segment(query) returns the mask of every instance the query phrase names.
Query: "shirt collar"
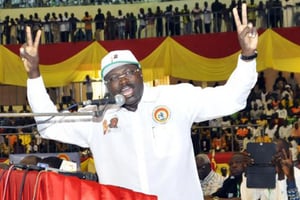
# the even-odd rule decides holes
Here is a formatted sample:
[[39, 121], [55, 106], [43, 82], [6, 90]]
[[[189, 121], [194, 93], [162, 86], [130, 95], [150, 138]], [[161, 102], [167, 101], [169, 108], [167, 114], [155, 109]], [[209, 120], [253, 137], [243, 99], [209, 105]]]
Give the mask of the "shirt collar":
[[203, 183], [208, 182], [212, 179], [214, 175], [214, 171], [212, 169], [209, 174], [206, 176], [202, 182]]

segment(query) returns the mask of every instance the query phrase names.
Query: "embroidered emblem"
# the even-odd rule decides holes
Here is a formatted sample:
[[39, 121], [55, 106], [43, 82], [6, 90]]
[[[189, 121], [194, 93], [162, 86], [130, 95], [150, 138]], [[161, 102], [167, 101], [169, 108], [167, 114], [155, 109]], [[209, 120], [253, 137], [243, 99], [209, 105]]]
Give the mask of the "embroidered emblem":
[[162, 123], [161, 124], [165, 123], [169, 120], [170, 116], [170, 111], [168, 107], [164, 106], [157, 106], [153, 111], [152, 116], [154, 121], [158, 123]]
[[102, 122], [103, 128], [103, 133], [104, 135], [110, 132], [110, 129], [117, 128], [118, 128], [118, 117], [115, 116], [113, 117], [109, 120], [109, 124], [107, 119], [103, 120], [103, 124]]
[[116, 54], [111, 57], [111, 62], [113, 62], [115, 58], [116, 60], [118, 58], [118, 54]]
[[114, 117], [110, 119], [109, 129], [110, 128], [118, 128], [118, 118], [116, 117]]

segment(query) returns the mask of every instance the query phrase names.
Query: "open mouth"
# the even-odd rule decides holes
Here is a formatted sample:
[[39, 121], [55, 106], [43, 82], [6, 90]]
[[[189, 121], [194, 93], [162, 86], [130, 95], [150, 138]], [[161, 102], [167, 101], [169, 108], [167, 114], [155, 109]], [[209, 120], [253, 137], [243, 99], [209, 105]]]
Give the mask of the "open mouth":
[[128, 98], [129, 96], [130, 98], [133, 94], [133, 88], [127, 86], [123, 88], [122, 87], [121, 94]]

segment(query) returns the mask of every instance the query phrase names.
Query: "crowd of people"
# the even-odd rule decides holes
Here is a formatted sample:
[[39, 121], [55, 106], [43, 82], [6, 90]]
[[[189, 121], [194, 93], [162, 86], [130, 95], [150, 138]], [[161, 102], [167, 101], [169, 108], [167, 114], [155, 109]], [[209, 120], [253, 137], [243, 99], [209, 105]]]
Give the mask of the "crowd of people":
[[[248, 104], [245, 109], [232, 115], [219, 118], [199, 123], [195, 123], [191, 130], [194, 143], [194, 149], [195, 153], [216, 151], [217, 152], [240, 151], [245, 150], [248, 142], [270, 142], [275, 139], [282, 138], [289, 142], [292, 148], [293, 160], [297, 160], [298, 156], [298, 147], [300, 144], [300, 133], [299, 122], [300, 108], [299, 104], [300, 96], [300, 91], [298, 81], [295, 77], [294, 73], [290, 73], [288, 77], [283, 77], [282, 72], [278, 72], [278, 77], [274, 78], [273, 90], [266, 91], [264, 72], [261, 72], [257, 83], [248, 99]], [[10, 153], [21, 153], [65, 151], [77, 150], [75, 147], [50, 141], [43, 141], [36, 133], [35, 121], [29, 117], [24, 118], [1, 118], [1, 127], [13, 127], [24, 126], [24, 128], [1, 128], [0, 131], [6, 135], [0, 137], [1, 149], [3, 158]], [[60, 111], [65, 111], [68, 107], [73, 108], [69, 111], [78, 111], [78, 106], [75, 101], [73, 104], [58, 104], [57, 106]], [[1, 113], [17, 113], [12, 106], [7, 106], [7, 110], [1, 105]], [[30, 112], [28, 105], [23, 105], [22, 109], [18, 112], [22, 113]], [[21, 148], [16, 148], [17, 144], [22, 144]], [[25, 127], [29, 125], [34, 125], [31, 127]], [[21, 143], [16, 142], [18, 138]]]
[[209, 152], [213, 150], [218, 152], [223, 151], [238, 151], [245, 150], [248, 142], [271, 142], [275, 139], [282, 138], [289, 142], [293, 149], [293, 160], [297, 160], [298, 150], [300, 143], [299, 116], [300, 112], [299, 102], [300, 98], [300, 90], [298, 81], [292, 71], [286, 78], [280, 70], [274, 80], [273, 86], [271, 90], [266, 90], [266, 79], [263, 72], [260, 72], [258, 80], [248, 99], [246, 108], [239, 112], [232, 115], [219, 118], [200, 123], [201, 124], [194, 124], [192, 137], [194, 138], [194, 143], [195, 153], [204, 152]]
[[[254, 24], [247, 21], [247, 6], [243, 3], [240, 20], [237, 7], [232, 9], [241, 51], [235, 69], [225, 84], [214, 87], [203, 88], [185, 83], [165, 86], [147, 87], [143, 81], [142, 67], [130, 50], [117, 50], [109, 52], [101, 61], [101, 75], [108, 92], [112, 96], [120, 94], [124, 96], [125, 100], [124, 104], [118, 107], [112, 107], [104, 112], [97, 121], [85, 116], [72, 116], [67, 119], [63, 117], [36, 116], [37, 128], [43, 138], [74, 144], [91, 149], [95, 162], [96, 171], [100, 173], [99, 182], [129, 188], [136, 191], [155, 195], [162, 200], [202, 199], [231, 198], [254, 199], [299, 199], [298, 170], [294, 168], [289, 141], [297, 141], [298, 133], [295, 126], [290, 133], [285, 129], [281, 132], [279, 128], [297, 124], [299, 109], [299, 90], [297, 80], [288, 80], [279, 72], [272, 91], [266, 91], [264, 75], [261, 71], [259, 78], [256, 69], [258, 34]], [[38, 29], [33, 36], [31, 31], [32, 27], [26, 26], [26, 41], [20, 49], [20, 55], [28, 76], [27, 85], [27, 97], [33, 113], [54, 113], [59, 112], [46, 90], [39, 67], [39, 57], [38, 48], [42, 32]], [[272, 162], [276, 168], [276, 187], [272, 189], [248, 188], [245, 184], [245, 180], [250, 176], [243, 176], [248, 165], [253, 164], [247, 154], [238, 151], [244, 151], [244, 145], [252, 139], [261, 142], [268, 142], [276, 144], [276, 154]], [[205, 194], [206, 187], [201, 188], [201, 179], [207, 178], [203, 172], [210, 173], [206, 158], [202, 157], [203, 161], [195, 160], [196, 148], [192, 147], [190, 127], [195, 122], [199, 125], [208, 125], [204, 132], [195, 134], [201, 136], [199, 146], [203, 148], [203, 138], [209, 139], [204, 144], [209, 145], [204, 152], [229, 150], [230, 146], [223, 146], [223, 142], [227, 137], [231, 137], [231, 141], [242, 141], [242, 145], [233, 145], [231, 151], [237, 151], [229, 161], [230, 172], [227, 177], [219, 177], [220, 185], [213, 181], [215, 189]], [[241, 129], [228, 129], [233, 123], [242, 124]]]
[[[258, 165], [255, 169], [255, 173], [263, 177], [267, 174], [266, 167], [271, 175], [267, 178], [251, 183], [247, 179], [251, 179], [254, 174], [250, 170], [256, 163], [252, 161], [253, 157], [246, 152], [235, 152], [228, 161], [229, 169], [228, 173], [222, 174], [217, 173], [213, 170], [211, 161], [207, 154], [200, 153], [195, 158], [202, 189], [206, 200], [232, 199], [241, 200], [239, 199], [264, 200], [299, 200], [300, 198], [298, 189], [300, 186], [300, 171], [299, 166], [295, 165], [292, 160], [288, 142], [283, 139], [277, 139], [273, 141], [276, 151], [267, 159], [271, 160], [270, 166], [264, 165]], [[273, 186], [261, 186], [262, 182], [266, 182], [264, 184], [270, 184]]]
[[[300, 199], [298, 187], [300, 187], [300, 170], [299, 137], [300, 139], [299, 118], [300, 111], [299, 102], [300, 98], [299, 94], [300, 88], [294, 73], [290, 73], [286, 78], [280, 70], [274, 80], [272, 91], [266, 91], [264, 72], [260, 73], [258, 80], [248, 99], [248, 103], [245, 109], [233, 115], [220, 118], [205, 122], [194, 127], [195, 157], [198, 168], [199, 179], [206, 199], [220, 199], [224, 198], [245, 199]], [[276, 160], [276, 156], [272, 157], [276, 173], [274, 188], [255, 188], [247, 186], [247, 167], [254, 165], [247, 151], [247, 145], [250, 143], [276, 143], [276, 155], [282, 159]], [[224, 152], [226, 151], [232, 151], [236, 152], [228, 162], [229, 168], [229, 172], [222, 175], [213, 170], [213, 163], [206, 153], [219, 152]], [[239, 169], [238, 174], [232, 174], [233, 167]], [[240, 157], [239, 161], [235, 161], [236, 157]], [[257, 173], [262, 169], [256, 168]], [[248, 174], [249, 177], [254, 174]], [[264, 169], [263, 173], [267, 173]], [[230, 183], [228, 185], [225, 180]], [[202, 131], [196, 131], [202, 129]]]
[[89, 11], [85, 11], [83, 16], [78, 16], [78, 14], [66, 12], [62, 13], [50, 12], [42, 16], [36, 12], [24, 17], [24, 13], [15, 18], [8, 16], [0, 22], [0, 44], [23, 44], [25, 41], [25, 26], [31, 26], [34, 35], [39, 28], [43, 30], [43, 38], [44, 43], [49, 43], [102, 40], [130, 39], [169, 36], [211, 33], [235, 31], [236, 29], [231, 11], [235, 6], [240, 10], [242, 2], [248, 3], [248, 16], [250, 21], [258, 28], [265, 28], [288, 27], [295, 26], [296, 4], [290, 1], [272, 0], [255, 2], [255, 0], [248, 0], [249, 2], [238, 0], [232, 0], [229, 6], [217, 0], [211, 2], [205, 1], [203, 5], [199, 5], [198, 1], [191, 9], [186, 3], [181, 9], [174, 3], [162, 8], [159, 5], [155, 8], [150, 7], [146, 8], [140, 8], [138, 13], [130, 12], [124, 12], [120, 8], [116, 14], [109, 10], [104, 14], [99, 6], [95, 15], [91, 15]]
[[7, 106], [7, 111], [2, 104], [0, 107], [0, 114], [14, 114], [18, 113], [21, 115], [18, 117], [0, 117], [0, 158], [8, 158], [9, 154], [32, 153], [43, 153], [66, 152], [75, 152], [82, 151], [86, 150], [78, 147], [79, 146], [59, 142], [52, 140], [48, 140], [41, 138], [37, 131], [36, 123], [33, 117], [21, 117], [22, 113], [27, 113], [31, 112], [28, 105], [24, 104], [20, 110], [16, 111], [12, 105]]

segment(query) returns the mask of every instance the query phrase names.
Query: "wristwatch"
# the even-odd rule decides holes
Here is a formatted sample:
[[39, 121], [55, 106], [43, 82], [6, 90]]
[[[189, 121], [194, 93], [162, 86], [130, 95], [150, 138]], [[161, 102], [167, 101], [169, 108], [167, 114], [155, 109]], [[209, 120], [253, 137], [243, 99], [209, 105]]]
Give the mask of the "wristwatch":
[[254, 54], [249, 56], [241, 55], [241, 59], [245, 61], [249, 61], [252, 60], [258, 56], [257, 51], [255, 51]]
[[219, 200], [219, 197], [218, 196], [214, 196], [213, 199], [214, 200]]

